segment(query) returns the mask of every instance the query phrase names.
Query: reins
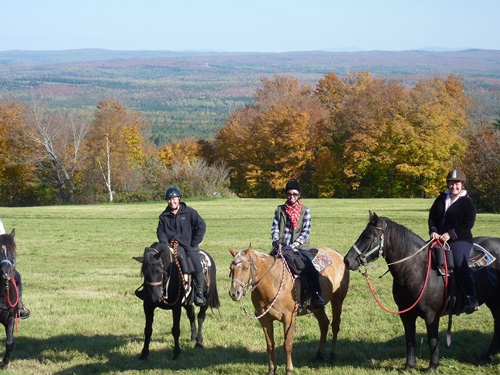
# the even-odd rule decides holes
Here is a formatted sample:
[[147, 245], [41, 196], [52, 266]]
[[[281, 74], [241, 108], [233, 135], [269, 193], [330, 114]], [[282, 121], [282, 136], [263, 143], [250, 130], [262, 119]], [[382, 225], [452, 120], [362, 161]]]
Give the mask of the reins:
[[[422, 288], [419, 295], [414, 303], [409, 307], [403, 310], [395, 311], [389, 309], [385, 307], [375, 293], [369, 277], [368, 272], [366, 266], [365, 269], [364, 276], [369, 288], [372, 295], [379, 306], [385, 311], [392, 314], [403, 314], [407, 312], [412, 310], [421, 300], [428, 285], [432, 261], [432, 250], [435, 245], [438, 244], [442, 246], [441, 242], [438, 240], [430, 240], [416, 252], [410, 256], [401, 259], [387, 264], [389, 266], [401, 263], [410, 259], [419, 253], [428, 246], [428, 257], [426, 274]], [[447, 291], [448, 281], [447, 277], [445, 277], [445, 302], [447, 299]], [[445, 257], [445, 265], [446, 273], [447, 275], [448, 267], [446, 257]]]

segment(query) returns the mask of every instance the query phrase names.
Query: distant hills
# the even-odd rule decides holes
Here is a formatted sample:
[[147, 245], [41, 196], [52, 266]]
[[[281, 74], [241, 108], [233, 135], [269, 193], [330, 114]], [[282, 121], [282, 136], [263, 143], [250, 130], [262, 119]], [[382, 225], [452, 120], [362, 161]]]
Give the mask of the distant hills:
[[101, 49], [79, 49], [60, 51], [0, 51], [0, 95], [25, 101], [43, 100], [55, 108], [80, 108], [95, 109], [99, 100], [114, 97], [130, 108], [140, 112], [151, 122], [154, 141], [159, 144], [191, 136], [210, 139], [224, 122], [229, 113], [251, 101], [256, 89], [261, 86], [260, 79], [278, 74], [293, 75], [306, 84], [315, 85], [325, 74], [332, 72], [341, 75], [357, 71], [369, 71], [373, 76], [395, 79], [405, 84], [412, 85], [419, 80], [438, 75], [456, 74], [463, 77], [466, 89], [473, 97], [476, 104], [475, 116], [487, 121], [500, 116], [500, 50], [425, 51], [421, 50], [396, 52], [388, 51], [364, 51], [344, 52], [322, 51], [271, 53], [214, 52], [210, 51], [118, 51]]

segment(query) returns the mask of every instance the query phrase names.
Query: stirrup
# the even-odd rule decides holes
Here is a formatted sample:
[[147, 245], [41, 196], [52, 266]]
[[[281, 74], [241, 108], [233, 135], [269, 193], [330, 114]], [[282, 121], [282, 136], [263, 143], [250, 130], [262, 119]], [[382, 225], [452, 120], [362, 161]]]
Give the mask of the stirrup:
[[195, 305], [199, 307], [202, 306], [203, 306], [208, 302], [202, 293], [197, 293], [195, 296], [194, 301]]

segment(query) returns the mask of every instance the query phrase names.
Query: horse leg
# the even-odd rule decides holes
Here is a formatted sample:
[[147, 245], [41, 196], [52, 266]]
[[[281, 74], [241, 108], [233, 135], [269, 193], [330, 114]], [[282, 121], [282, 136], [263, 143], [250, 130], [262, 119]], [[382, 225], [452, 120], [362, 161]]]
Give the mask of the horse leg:
[[494, 331], [492, 340], [489, 348], [484, 359], [484, 361], [488, 362], [492, 362], [496, 354], [500, 352], [500, 301], [497, 300], [492, 303], [486, 305], [490, 308], [494, 321]]
[[341, 318], [343, 298], [340, 302], [333, 299], [331, 300], [332, 314], [332, 320], [331, 324], [332, 332], [332, 344], [331, 348], [330, 359], [333, 360], [336, 358], [336, 349], [338, 338], [338, 334], [340, 330]]
[[11, 352], [13, 351], [14, 345], [14, 334], [13, 336], [14, 328], [14, 318], [13, 318], [9, 320], [9, 322], [5, 328], [6, 336], [7, 337], [6, 342], [6, 350], [1, 367], [1, 368], [5, 369], [9, 366]]
[[295, 331], [296, 317], [297, 316], [293, 313], [289, 315], [291, 315], [292, 316], [284, 315], [283, 320], [282, 320], [284, 328], [284, 347], [286, 358], [286, 375], [292, 375], [293, 371], [292, 353], [293, 347], [293, 336]]
[[174, 306], [172, 310], [173, 318], [173, 324], [171, 332], [174, 339], [174, 349], [173, 360], [177, 360], [179, 357], [181, 352], [179, 343], [180, 331], [181, 307], [180, 303], [179, 305]]
[[440, 358], [439, 357], [439, 347], [438, 343], [439, 343], [438, 337], [439, 327], [439, 316], [434, 316], [432, 319], [426, 320], [427, 336], [428, 345], [430, 350], [430, 359], [429, 366], [427, 370], [428, 372], [435, 371], [439, 365]]
[[197, 318], [198, 322], [198, 331], [196, 339], [196, 343], [195, 347], [200, 348], [204, 348], [203, 343], [203, 326], [206, 315], [206, 312], [208, 308], [208, 303], [200, 308]]
[[407, 313], [399, 316], [403, 324], [405, 333], [406, 349], [406, 360], [405, 371], [410, 371], [415, 367], [416, 363], [415, 355], [416, 337], [416, 316]]
[[196, 341], [197, 337], [196, 321], [195, 312], [193, 305], [189, 304], [191, 305], [188, 305], [184, 306], [188, 318], [190, 323], [191, 339], [191, 341]]
[[[319, 347], [317, 353], [317, 357], [316, 355], [317, 360], [324, 361], [325, 359], [325, 350], [328, 331], [329, 324], [329, 320], [325, 312], [325, 309], [319, 309], [313, 312], [318, 322], [320, 330], [320, 336]], [[333, 322], [332, 325], [333, 328]]]
[[274, 331], [273, 320], [266, 320], [262, 319], [259, 319], [265, 336], [268, 358], [268, 375], [274, 375], [277, 368], [276, 365], [275, 350]]
[[145, 315], [146, 321], [144, 331], [144, 342], [141, 354], [139, 360], [145, 361], [148, 357], [149, 353], [149, 347], [153, 330], [154, 312], [155, 308], [144, 302], [143, 304], [143, 308]]

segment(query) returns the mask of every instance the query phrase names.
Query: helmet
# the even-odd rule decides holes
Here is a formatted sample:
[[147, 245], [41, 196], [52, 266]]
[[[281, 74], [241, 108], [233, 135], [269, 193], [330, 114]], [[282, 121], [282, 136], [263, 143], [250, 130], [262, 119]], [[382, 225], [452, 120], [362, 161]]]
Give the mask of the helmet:
[[286, 192], [290, 190], [297, 190], [300, 194], [301, 190], [300, 184], [296, 181], [292, 180], [286, 184], [285, 191]]
[[455, 170], [450, 171], [447, 176], [447, 181], [460, 181], [464, 182], [466, 181], [466, 177], [463, 171], [461, 170], [453, 169]]
[[173, 187], [169, 187], [165, 192], [164, 197], [165, 195], [165, 199], [167, 199], [175, 197], [182, 197], [182, 194], [179, 188], [178, 188], [174, 186]]

